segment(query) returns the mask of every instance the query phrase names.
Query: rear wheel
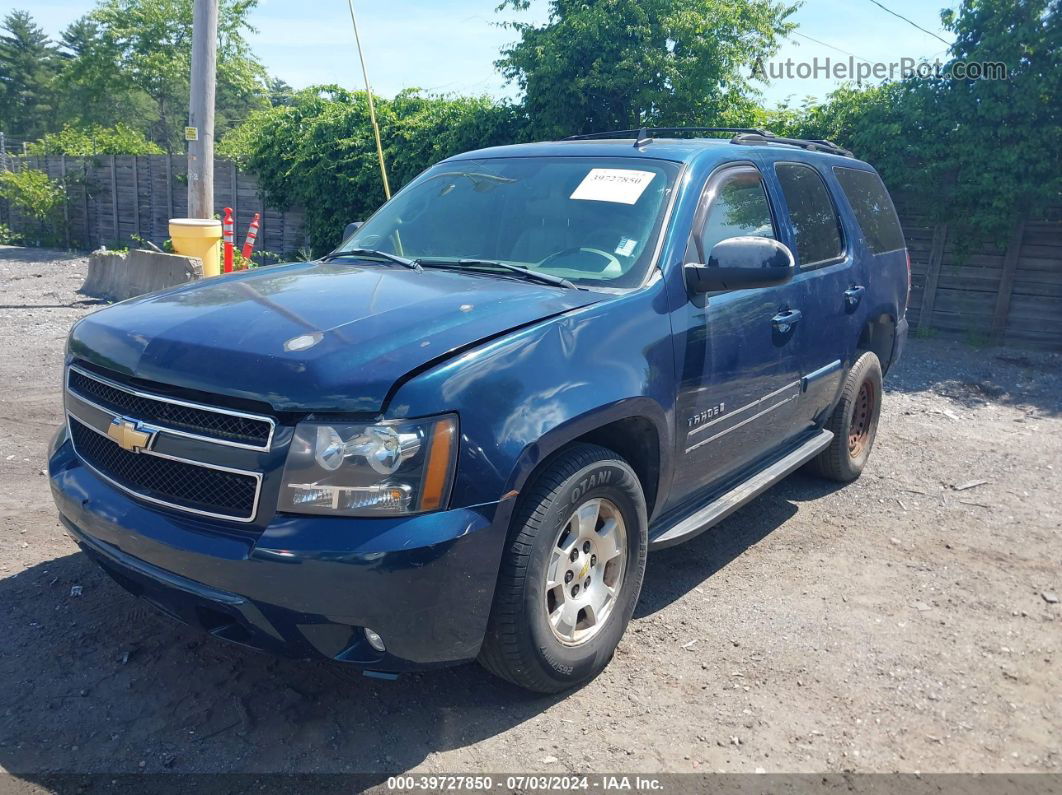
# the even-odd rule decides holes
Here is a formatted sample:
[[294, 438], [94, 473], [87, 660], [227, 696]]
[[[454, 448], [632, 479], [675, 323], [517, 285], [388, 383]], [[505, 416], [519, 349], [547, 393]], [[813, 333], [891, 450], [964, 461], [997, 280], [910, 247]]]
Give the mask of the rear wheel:
[[843, 387], [841, 398], [826, 426], [835, 435], [830, 445], [812, 462], [812, 468], [823, 477], [842, 482], [850, 482], [858, 478], [864, 469], [875, 439], [882, 401], [882, 374], [879, 360], [873, 352], [862, 353], [849, 372]]
[[496, 590], [495, 601], [479, 662], [493, 673], [527, 689], [543, 692], [561, 691], [589, 680], [607, 665], [631, 617], [640, 591], [647, 549], [646, 507], [640, 483], [628, 464], [611, 451], [594, 445], [580, 444], [567, 449], [546, 465], [517, 507]]

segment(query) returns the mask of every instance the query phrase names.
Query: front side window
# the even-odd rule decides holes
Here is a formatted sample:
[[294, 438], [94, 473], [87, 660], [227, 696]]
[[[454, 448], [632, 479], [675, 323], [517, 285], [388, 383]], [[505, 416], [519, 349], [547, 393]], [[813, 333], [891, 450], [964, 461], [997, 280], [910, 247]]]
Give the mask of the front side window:
[[840, 167], [835, 167], [834, 172], [862, 230], [868, 246], [874, 254], [905, 248], [905, 239], [891, 197], [877, 174], [869, 171]]
[[707, 263], [713, 247], [722, 240], [739, 236], [757, 236], [775, 238], [770, 208], [760, 174], [753, 169], [742, 169], [722, 175], [714, 187], [710, 187], [707, 196], [709, 203], [700, 232], [702, 251], [698, 252], [701, 261]]
[[841, 223], [827, 188], [820, 174], [813, 168], [802, 164], [780, 163], [775, 168], [788, 209], [795, 238], [797, 258], [802, 268], [812, 267], [836, 260], [843, 256], [844, 250]]
[[558, 276], [582, 286], [635, 287], [641, 284], [652, 261], [666, 208], [681, 166], [674, 162], [639, 158], [527, 157], [463, 160], [440, 163], [425, 172], [373, 215], [339, 250], [373, 249], [436, 263], [473, 259], [498, 261]]

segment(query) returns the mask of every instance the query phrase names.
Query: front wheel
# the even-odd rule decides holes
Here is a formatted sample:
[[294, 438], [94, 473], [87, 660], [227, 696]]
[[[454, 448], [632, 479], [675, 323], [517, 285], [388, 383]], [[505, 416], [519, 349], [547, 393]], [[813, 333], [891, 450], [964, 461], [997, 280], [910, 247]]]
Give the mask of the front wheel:
[[640, 593], [648, 544], [646, 506], [640, 482], [630, 466], [613, 452], [595, 445], [577, 444], [557, 455], [535, 479], [530, 491], [520, 497], [504, 557], [480, 661], [489, 671], [522, 687], [541, 692], [559, 692], [589, 680], [607, 665], [627, 626]]
[[850, 370], [843, 385], [841, 397], [826, 427], [835, 434], [829, 446], [813, 460], [812, 466], [819, 475], [835, 481], [850, 482], [858, 478], [864, 469], [875, 439], [882, 402], [882, 374], [879, 360], [873, 352], [863, 352]]

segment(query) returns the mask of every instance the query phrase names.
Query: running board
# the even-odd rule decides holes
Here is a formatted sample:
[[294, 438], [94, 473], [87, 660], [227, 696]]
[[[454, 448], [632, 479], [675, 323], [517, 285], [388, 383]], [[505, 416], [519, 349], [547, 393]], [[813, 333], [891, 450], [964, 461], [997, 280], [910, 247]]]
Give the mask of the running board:
[[834, 435], [831, 431], [823, 430], [795, 450], [773, 464], [757, 473], [702, 508], [661, 531], [650, 533], [649, 550], [669, 547], [686, 541], [707, 530], [784, 478], [817, 455], [829, 445]]

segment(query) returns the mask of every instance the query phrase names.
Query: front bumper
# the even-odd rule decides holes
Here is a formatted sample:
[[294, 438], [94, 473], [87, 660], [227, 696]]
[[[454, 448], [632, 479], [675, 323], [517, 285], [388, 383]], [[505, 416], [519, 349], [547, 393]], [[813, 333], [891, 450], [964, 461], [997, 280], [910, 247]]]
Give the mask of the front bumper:
[[[108, 485], [82, 464], [61, 436], [49, 463], [50, 484], [65, 528], [82, 549], [126, 588], [172, 616], [228, 640], [286, 656], [335, 659], [375, 670], [397, 672], [460, 663], [477, 657], [487, 623], [504, 540], [507, 513], [495, 503], [405, 518], [369, 519], [276, 515], [260, 535], [232, 526], [145, 505]], [[381, 635], [387, 652], [376, 652], [364, 638], [366, 626]]]

